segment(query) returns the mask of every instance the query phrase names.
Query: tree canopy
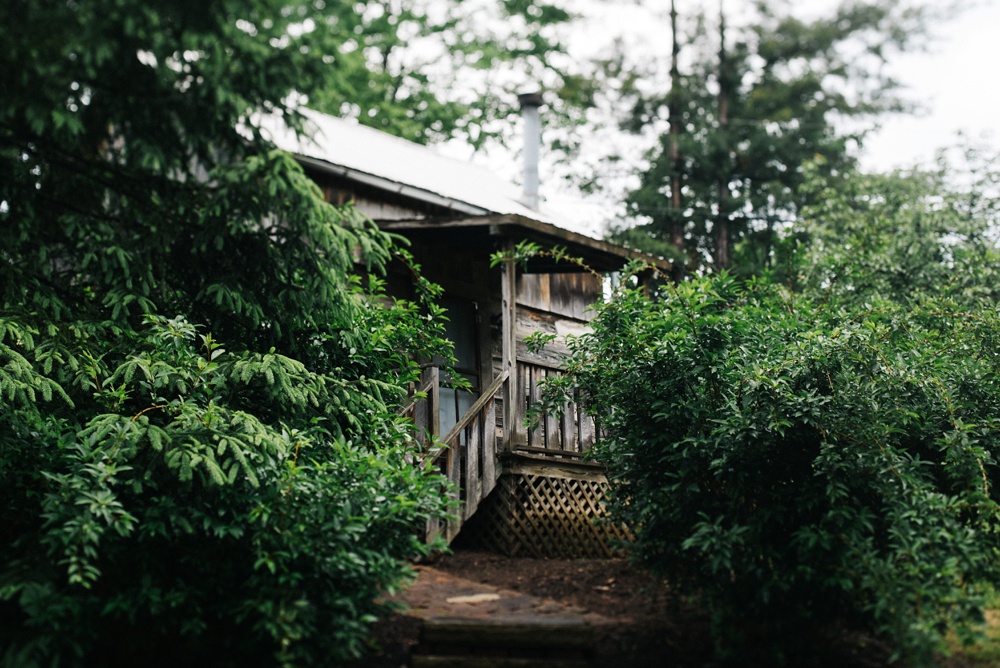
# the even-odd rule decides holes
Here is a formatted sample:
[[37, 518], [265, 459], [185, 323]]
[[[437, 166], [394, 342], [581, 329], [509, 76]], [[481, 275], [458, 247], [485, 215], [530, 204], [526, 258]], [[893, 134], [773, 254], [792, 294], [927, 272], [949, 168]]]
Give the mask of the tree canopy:
[[823, 177], [812, 165], [805, 166], [805, 198], [812, 203], [800, 209], [801, 219], [790, 226], [775, 255], [788, 265], [775, 273], [799, 285], [802, 290], [839, 302], [860, 305], [883, 298], [908, 307], [929, 295], [945, 295], [970, 308], [992, 309], [997, 300], [997, 272], [998, 173], [994, 158], [983, 150], [960, 146], [941, 155], [938, 166], [888, 174], [862, 174], [853, 172]]
[[771, 265], [776, 230], [794, 218], [801, 203], [802, 166], [819, 154], [828, 173], [849, 168], [868, 122], [879, 115], [906, 108], [897, 85], [883, 67], [890, 56], [917, 43], [925, 33], [927, 8], [884, 0], [843, 3], [827, 14], [806, 20], [790, 3], [753, 2], [738, 20], [729, 15], [682, 14], [673, 16], [674, 53], [669, 74], [644, 64], [630, 66], [627, 53], [612, 62], [623, 93], [624, 127], [637, 131], [666, 126], [626, 204], [637, 226], [618, 229], [613, 238], [676, 258], [692, 272], [703, 267], [728, 268], [742, 274], [756, 273]]
[[[325, 23], [342, 37], [335, 54], [327, 59], [339, 66], [339, 86], [318, 88], [310, 98], [311, 106], [335, 115], [356, 117], [362, 123], [411, 140], [425, 142], [458, 137], [476, 147], [505, 136], [516, 113], [517, 94], [525, 92], [525, 86], [559, 88], [573, 79], [554, 57], [562, 52], [560, 29], [572, 16], [562, 3], [543, 0], [372, 0], [360, 3], [332, 3]], [[568, 111], [558, 98], [549, 100], [557, 114], [565, 115]]]
[[195, 2], [112, 0], [56, 3], [18, 0], [0, 3], [0, 310], [0, 662], [9, 666], [121, 664], [304, 665], [343, 660], [360, 652], [380, 594], [406, 579], [404, 560], [427, 550], [416, 535], [426, 521], [446, 512], [443, 482], [419, 465], [407, 424], [395, 414], [416, 369], [412, 356], [445, 351], [431, 286], [420, 281], [427, 302], [393, 302], [382, 295], [378, 273], [392, 257], [406, 253], [350, 208], [329, 205], [291, 157], [273, 148], [255, 128], [258, 113], [279, 113], [296, 126], [294, 103], [317, 90], [351, 92], [342, 80], [351, 58], [337, 20], [343, 4], [293, 0]]

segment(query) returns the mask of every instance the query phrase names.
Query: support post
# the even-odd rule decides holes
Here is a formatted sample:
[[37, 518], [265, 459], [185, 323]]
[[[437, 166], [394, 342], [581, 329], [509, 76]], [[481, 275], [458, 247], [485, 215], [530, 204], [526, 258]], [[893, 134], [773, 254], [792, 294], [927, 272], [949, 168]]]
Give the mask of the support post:
[[440, 374], [439, 367], [435, 366], [428, 367], [427, 372], [429, 375], [430, 387], [427, 398], [428, 416], [430, 431], [434, 438], [438, 438], [441, 436], [440, 429]]
[[[516, 367], [516, 262], [512, 260], [502, 264], [501, 287], [503, 316], [502, 321], [502, 365], [508, 376], [504, 398], [504, 430], [502, 451], [510, 451], [513, 446], [513, 438], [516, 431], [516, 382], [517, 378]], [[505, 252], [513, 256], [514, 246], [512, 242], [506, 242]]]

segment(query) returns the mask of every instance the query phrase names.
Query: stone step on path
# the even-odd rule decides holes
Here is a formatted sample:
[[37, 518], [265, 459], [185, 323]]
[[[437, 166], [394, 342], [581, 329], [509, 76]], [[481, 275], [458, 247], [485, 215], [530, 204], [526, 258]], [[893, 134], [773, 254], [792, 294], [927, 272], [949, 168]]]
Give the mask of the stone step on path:
[[419, 566], [416, 582], [399, 597], [408, 607], [407, 615], [422, 620], [420, 643], [411, 651], [410, 668], [587, 668], [592, 665], [595, 635], [593, 625], [608, 622], [603, 617], [553, 601], [460, 578], [427, 566]]
[[591, 630], [583, 620], [554, 618], [492, 619], [435, 618], [426, 620], [422, 631], [420, 644], [411, 657], [411, 668], [490, 668], [502, 666], [508, 668], [535, 666], [549, 668], [587, 668], [593, 648]]

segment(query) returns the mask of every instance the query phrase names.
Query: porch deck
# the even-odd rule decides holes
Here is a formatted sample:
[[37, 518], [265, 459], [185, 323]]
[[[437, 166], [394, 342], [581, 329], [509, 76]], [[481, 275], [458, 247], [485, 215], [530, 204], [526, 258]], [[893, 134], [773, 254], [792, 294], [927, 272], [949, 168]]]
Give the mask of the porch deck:
[[[620, 553], [619, 543], [629, 539], [627, 528], [600, 521], [606, 514], [602, 503], [608, 483], [599, 465], [585, 459], [598, 431], [595, 420], [576, 403], [568, 403], [559, 415], [542, 414], [529, 422], [528, 417], [540, 399], [542, 380], [562, 372], [555, 367], [519, 360], [513, 375], [502, 371], [449, 432], [439, 437], [436, 432], [440, 374], [436, 367], [428, 368], [419, 390], [422, 398], [411, 403], [405, 410], [418, 426], [430, 462], [452, 481], [460, 508], [453, 521], [428, 527], [428, 537], [442, 535], [449, 544], [467, 524], [472, 540], [482, 546], [504, 554], [543, 557], [609, 557]], [[513, 398], [513, 409], [508, 414], [503, 404]], [[513, 415], [513, 421], [504, 422], [504, 414]]]

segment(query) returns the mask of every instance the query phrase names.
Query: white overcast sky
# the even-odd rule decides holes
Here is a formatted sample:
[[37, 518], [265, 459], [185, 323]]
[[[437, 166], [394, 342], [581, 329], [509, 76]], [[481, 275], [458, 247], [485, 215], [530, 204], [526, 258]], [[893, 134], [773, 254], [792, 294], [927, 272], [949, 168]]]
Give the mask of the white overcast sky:
[[1000, 129], [1000, 0], [986, 0], [936, 29], [937, 39], [926, 53], [904, 55], [897, 59], [893, 69], [899, 78], [909, 86], [909, 96], [926, 107], [927, 112], [919, 117], [897, 117], [885, 119], [882, 130], [867, 142], [863, 163], [869, 169], [889, 169], [931, 159], [937, 149], [955, 144], [958, 131], [965, 133], [972, 139], [997, 143]]
[[[932, 158], [937, 149], [954, 144], [959, 130], [975, 138], [1000, 129], [1000, 0], [965, 0], [967, 8], [949, 20], [931, 26], [932, 39], [927, 51], [894, 56], [889, 68], [907, 87], [907, 97], [925, 108], [919, 117], [894, 116], [884, 119], [882, 129], [868, 140], [863, 165], [871, 169], [889, 169]], [[588, 3], [594, 18], [582, 38], [574, 39], [576, 48], [592, 46], [618, 32], [627, 35], [626, 42], [636, 50], [665, 50], [669, 40], [666, 23], [669, 0], [579, 0]], [[792, 4], [796, 13], [803, 16], [827, 14], [844, 0], [796, 0]], [[695, 5], [714, 8], [721, 0], [677, 0], [678, 12]], [[738, 16], [744, 0], [722, 0], [728, 14]], [[925, 0], [933, 5], [945, 6], [946, 0]]]

